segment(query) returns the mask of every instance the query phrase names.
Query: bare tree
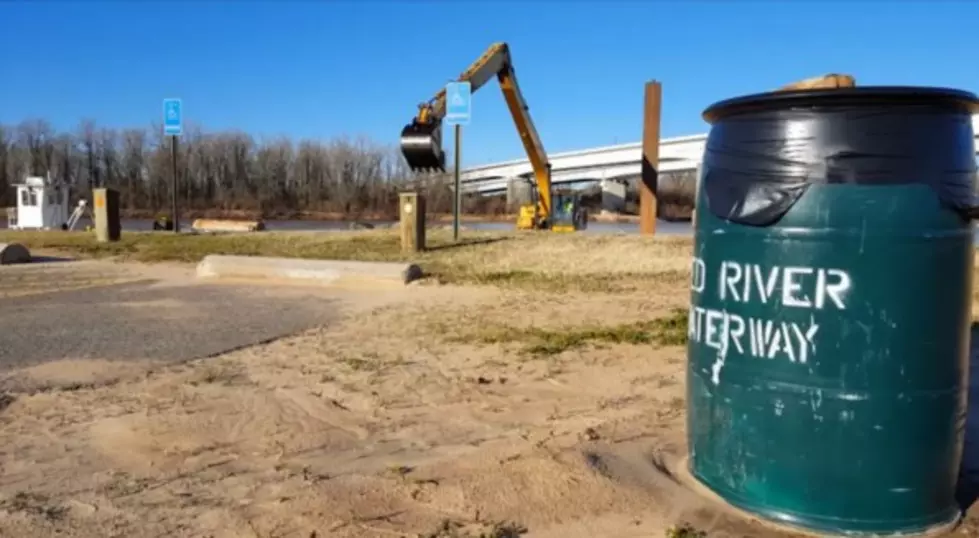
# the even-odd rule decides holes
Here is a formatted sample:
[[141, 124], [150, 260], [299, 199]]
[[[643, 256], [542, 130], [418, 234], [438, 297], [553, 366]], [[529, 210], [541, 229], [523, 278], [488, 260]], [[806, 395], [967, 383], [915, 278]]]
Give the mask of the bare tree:
[[[450, 211], [452, 198], [445, 181], [411, 175], [397, 148], [384, 147], [364, 138], [326, 141], [275, 139], [260, 142], [240, 131], [209, 133], [192, 126], [181, 139], [178, 166], [178, 196], [183, 208], [204, 212], [248, 211], [257, 215], [294, 217], [307, 213], [342, 213], [358, 216], [396, 216], [398, 191], [408, 188], [423, 189], [429, 196], [428, 210], [435, 212]], [[81, 122], [72, 132], [57, 133], [43, 120], [28, 120], [14, 127], [0, 125], [0, 202], [11, 203], [10, 185], [23, 181], [24, 176], [50, 174], [72, 186], [74, 199], [90, 197], [91, 188], [103, 186], [119, 189], [124, 210], [132, 214], [155, 212], [168, 207], [171, 190], [171, 163], [169, 142], [160, 125], [120, 130], [98, 127], [92, 119]]]

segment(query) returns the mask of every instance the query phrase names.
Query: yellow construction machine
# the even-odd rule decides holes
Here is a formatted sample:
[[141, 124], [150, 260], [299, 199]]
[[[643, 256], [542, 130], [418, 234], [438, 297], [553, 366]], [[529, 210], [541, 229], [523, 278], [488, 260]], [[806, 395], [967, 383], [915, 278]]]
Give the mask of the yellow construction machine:
[[[581, 207], [580, 197], [573, 193], [562, 194], [555, 200], [552, 192], [550, 166], [548, 159], [517, 83], [507, 43], [495, 43], [478, 59], [458, 77], [457, 81], [470, 83], [473, 93], [484, 85], [495, 75], [499, 83], [506, 102], [532, 167], [536, 188], [533, 203], [521, 207], [517, 222], [517, 229], [548, 229], [556, 231], [573, 231], [585, 228], [587, 220]], [[442, 146], [442, 121], [446, 112], [446, 96], [444, 87], [429, 101], [420, 105], [417, 115], [403, 130], [401, 136], [401, 149], [412, 171], [445, 172], [445, 157]]]

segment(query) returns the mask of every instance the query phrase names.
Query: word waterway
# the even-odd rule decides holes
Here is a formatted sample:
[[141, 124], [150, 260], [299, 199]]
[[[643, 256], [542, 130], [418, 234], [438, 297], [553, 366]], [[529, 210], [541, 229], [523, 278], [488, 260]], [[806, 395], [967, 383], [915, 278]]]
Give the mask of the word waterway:
[[808, 310], [814, 313], [826, 309], [845, 310], [847, 296], [851, 286], [850, 274], [843, 269], [793, 266], [774, 266], [766, 268], [758, 264], [723, 261], [712, 279], [703, 261], [696, 257], [693, 262], [691, 287], [695, 295], [694, 306], [690, 309], [688, 336], [692, 342], [701, 343], [717, 351], [720, 362], [715, 365], [715, 384], [718, 371], [729, 351], [758, 358], [774, 359], [783, 356], [792, 362], [805, 364], [815, 351], [819, 326], [811, 314], [808, 322], [784, 321], [746, 316], [724, 309], [705, 308], [696, 304], [705, 293], [713, 293], [724, 305], [736, 310], [741, 306], [777, 304], [783, 308]]

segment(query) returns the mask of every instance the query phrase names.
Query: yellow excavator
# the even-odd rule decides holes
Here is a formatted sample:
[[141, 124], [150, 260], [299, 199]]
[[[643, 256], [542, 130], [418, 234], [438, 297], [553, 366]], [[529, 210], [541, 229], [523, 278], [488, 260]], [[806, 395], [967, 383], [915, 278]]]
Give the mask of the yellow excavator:
[[[470, 83], [473, 93], [483, 86], [495, 75], [499, 83], [506, 102], [532, 167], [536, 186], [533, 203], [522, 206], [517, 221], [517, 229], [549, 229], [553, 231], [575, 231], [587, 227], [587, 215], [581, 207], [581, 198], [574, 193], [553, 194], [551, 182], [551, 167], [546, 154], [517, 83], [508, 45], [504, 43], [494, 43], [489, 49], [458, 77], [457, 81]], [[417, 115], [403, 130], [401, 136], [401, 149], [411, 171], [445, 172], [445, 156], [442, 146], [442, 121], [446, 113], [446, 96], [444, 87], [430, 101], [420, 104]]]

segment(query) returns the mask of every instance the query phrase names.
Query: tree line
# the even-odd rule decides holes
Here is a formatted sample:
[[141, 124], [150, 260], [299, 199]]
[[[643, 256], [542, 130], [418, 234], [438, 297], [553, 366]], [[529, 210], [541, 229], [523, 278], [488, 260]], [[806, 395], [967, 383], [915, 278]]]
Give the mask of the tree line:
[[[398, 192], [417, 186], [428, 191], [431, 211], [451, 211], [451, 194], [441, 177], [418, 178], [410, 173], [398, 148], [386, 147], [364, 139], [340, 138], [328, 141], [304, 140], [296, 142], [283, 137], [260, 141], [241, 131], [207, 133], [192, 127], [178, 139], [177, 198], [182, 210], [201, 213], [244, 212], [269, 217], [294, 217], [306, 214], [390, 215], [397, 212]], [[121, 209], [129, 214], [167, 212], [169, 208], [172, 168], [170, 141], [159, 126], [125, 129], [101, 128], [92, 121], [83, 121], [74, 131], [58, 132], [45, 120], [29, 120], [16, 125], [0, 125], [0, 207], [15, 205], [11, 185], [22, 182], [26, 176], [48, 176], [71, 186], [73, 201], [90, 198], [92, 188], [109, 187], [119, 190]]]
[[[240, 131], [206, 133], [193, 126], [178, 139], [177, 196], [182, 213], [209, 216], [249, 215], [264, 218], [338, 217], [361, 218], [394, 218], [398, 211], [398, 193], [411, 188], [426, 194], [429, 213], [451, 213], [452, 197], [450, 175], [417, 176], [410, 172], [398, 148], [374, 143], [367, 139], [301, 140], [297, 142], [284, 137], [260, 140]], [[12, 186], [23, 181], [26, 176], [49, 176], [71, 186], [72, 204], [81, 199], [90, 199], [93, 188], [108, 187], [119, 190], [121, 210], [129, 216], [153, 216], [169, 212], [172, 169], [170, 142], [159, 125], [126, 129], [99, 128], [94, 121], [83, 121], [74, 130], [59, 132], [44, 120], [29, 120], [16, 125], [0, 125], [0, 208], [15, 205]], [[503, 213], [511, 210], [502, 199], [475, 196], [465, 199], [463, 210], [470, 213]]]

